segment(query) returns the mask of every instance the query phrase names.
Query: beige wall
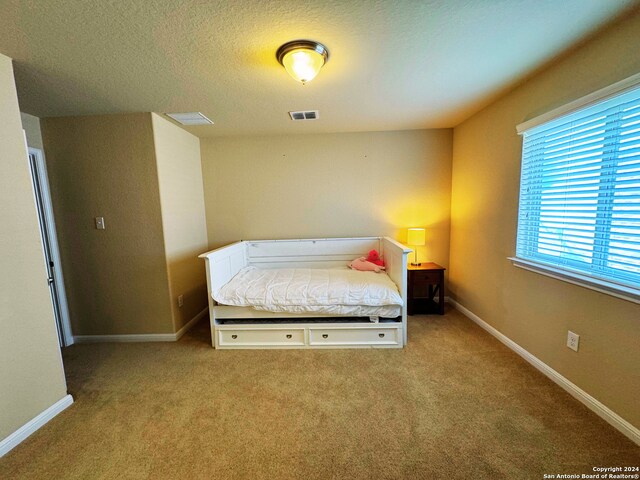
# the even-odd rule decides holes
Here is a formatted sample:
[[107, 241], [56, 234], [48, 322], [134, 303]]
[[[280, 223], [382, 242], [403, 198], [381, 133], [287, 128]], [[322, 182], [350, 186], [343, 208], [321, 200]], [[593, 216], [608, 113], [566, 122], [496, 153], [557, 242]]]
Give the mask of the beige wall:
[[[156, 157], [165, 249], [169, 280], [169, 285], [175, 330], [178, 330], [207, 306], [207, 292], [204, 262], [196, 257], [207, 250], [207, 236], [199, 139], [156, 114], [152, 114], [152, 122]], [[183, 295], [184, 303], [182, 307], [178, 307], [178, 295]]]
[[[636, 14], [600, 35], [454, 129], [450, 291], [459, 302], [574, 383], [636, 426], [640, 428], [640, 305], [622, 300], [514, 267], [506, 257], [515, 255], [521, 148], [521, 139], [514, 130], [517, 124], [640, 71], [640, 14]], [[579, 352], [574, 352], [565, 346], [568, 328], [581, 335]]]
[[427, 228], [427, 245], [419, 251], [422, 258], [448, 266], [450, 217], [451, 129], [385, 132], [350, 133], [256, 137], [231, 137], [201, 140], [209, 246], [216, 247], [242, 239], [289, 238], [389, 235], [401, 241], [406, 241], [406, 227], [423, 226]]
[[0, 264], [0, 376], [0, 441], [66, 395], [66, 386], [49, 292], [46, 281], [46, 273], [28, 164], [25, 149], [11, 60], [0, 54], [0, 163], [2, 170], [0, 177]]
[[[174, 332], [164, 248], [160, 201], [151, 116], [147, 113], [134, 114], [49, 118], [41, 120], [49, 177], [70, 314], [74, 335], [168, 333]], [[97, 215], [105, 218], [106, 230], [95, 230], [94, 219]]]

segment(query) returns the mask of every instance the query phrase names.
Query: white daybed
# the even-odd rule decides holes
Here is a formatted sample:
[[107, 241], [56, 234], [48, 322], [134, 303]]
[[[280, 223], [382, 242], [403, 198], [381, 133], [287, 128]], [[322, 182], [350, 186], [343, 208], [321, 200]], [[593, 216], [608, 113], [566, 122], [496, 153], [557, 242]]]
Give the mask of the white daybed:
[[[388, 237], [313, 239], [242, 241], [199, 255], [206, 260], [206, 267], [212, 340], [213, 346], [218, 349], [259, 348], [402, 348], [407, 343], [407, 311], [406, 300], [407, 256], [412, 250]], [[218, 292], [245, 267], [257, 267], [261, 269], [303, 268], [344, 269], [348, 262], [360, 256], [366, 256], [371, 249], [377, 249], [384, 258], [387, 275], [397, 287], [402, 303], [397, 318], [382, 318], [376, 324], [368, 317], [356, 317], [317, 313], [280, 313], [257, 310], [251, 307], [222, 305], [214, 300], [213, 293]], [[358, 272], [363, 274], [380, 275], [369, 272]]]

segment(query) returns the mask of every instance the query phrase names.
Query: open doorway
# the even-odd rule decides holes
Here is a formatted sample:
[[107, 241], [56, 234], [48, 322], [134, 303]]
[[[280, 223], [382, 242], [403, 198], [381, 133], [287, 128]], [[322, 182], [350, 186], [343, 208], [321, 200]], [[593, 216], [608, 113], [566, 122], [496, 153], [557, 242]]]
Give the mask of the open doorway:
[[70, 323], [62, 270], [58, 246], [53, 212], [47, 176], [46, 166], [42, 150], [28, 147], [28, 156], [34, 191], [47, 273], [47, 280], [49, 285], [59, 342], [61, 347], [72, 345], [74, 342]]

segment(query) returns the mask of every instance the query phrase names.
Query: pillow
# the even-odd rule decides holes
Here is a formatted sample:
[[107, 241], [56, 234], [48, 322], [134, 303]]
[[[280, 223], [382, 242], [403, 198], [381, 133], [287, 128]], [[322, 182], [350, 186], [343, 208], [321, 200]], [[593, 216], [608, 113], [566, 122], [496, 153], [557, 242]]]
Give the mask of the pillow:
[[365, 257], [359, 257], [348, 264], [349, 267], [355, 270], [364, 271], [373, 271], [378, 273], [386, 268], [382, 266], [382, 267], [368, 261], [367, 261]]

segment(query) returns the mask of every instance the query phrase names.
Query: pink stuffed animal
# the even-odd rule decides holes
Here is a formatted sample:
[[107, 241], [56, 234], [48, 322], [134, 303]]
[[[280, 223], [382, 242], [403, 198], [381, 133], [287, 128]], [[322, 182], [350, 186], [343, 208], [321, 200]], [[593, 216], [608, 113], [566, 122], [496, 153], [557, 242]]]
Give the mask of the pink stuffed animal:
[[368, 257], [366, 259], [367, 261], [377, 265], [381, 267], [384, 267], [384, 262], [377, 251], [377, 250], [373, 249], [368, 253]]
[[361, 257], [354, 260], [347, 265], [354, 270], [365, 271], [373, 271], [378, 273], [386, 268], [382, 267], [368, 261], [367, 261], [365, 257]]

